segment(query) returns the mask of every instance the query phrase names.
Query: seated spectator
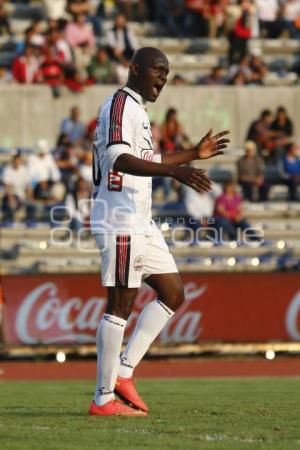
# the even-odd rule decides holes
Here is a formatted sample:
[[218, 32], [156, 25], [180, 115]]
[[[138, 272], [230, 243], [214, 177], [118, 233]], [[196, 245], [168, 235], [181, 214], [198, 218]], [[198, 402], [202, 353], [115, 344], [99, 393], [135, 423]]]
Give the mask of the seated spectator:
[[74, 188], [78, 175], [78, 159], [74, 148], [66, 135], [61, 135], [56, 149], [54, 155], [57, 166], [59, 168], [61, 180], [65, 186], [67, 192], [71, 192]]
[[41, 47], [45, 45], [45, 37], [41, 29], [41, 21], [37, 20], [35, 20], [26, 31], [27, 42], [33, 46], [36, 47]]
[[12, 35], [9, 19], [9, 15], [11, 11], [11, 9], [8, 1], [4, 0], [0, 0], [0, 36], [5, 34]]
[[110, 59], [107, 52], [104, 48], [99, 48], [88, 69], [89, 76], [95, 83], [99, 84], [103, 84], [116, 83], [117, 79], [116, 74], [116, 70], [115, 65]]
[[260, 32], [261, 37], [264, 37], [273, 39], [278, 37], [280, 33], [279, 12], [279, 5], [278, 0], [256, 0], [259, 20]]
[[90, 204], [89, 200], [91, 196], [91, 191], [90, 184], [80, 177], [77, 181], [73, 193], [69, 193], [66, 198], [65, 205], [67, 206], [69, 214], [71, 217], [71, 229], [77, 232], [89, 224], [90, 208]]
[[12, 76], [11, 72], [4, 66], [2, 65], [0, 65], [0, 85], [7, 84], [11, 83], [13, 79]]
[[70, 47], [63, 34], [63, 29], [60, 28], [62, 27], [57, 26], [57, 27], [49, 30], [47, 34], [47, 37], [48, 45], [52, 45], [55, 46], [56, 51], [56, 55], [57, 57], [64, 66], [69, 65], [72, 63], [73, 59], [72, 53]]
[[82, 160], [79, 167], [79, 171], [80, 177], [81, 177], [88, 183], [92, 183], [92, 172], [93, 156], [93, 152], [91, 151], [86, 151], [83, 156]]
[[251, 141], [247, 141], [245, 145], [245, 155], [239, 159], [237, 163], [238, 179], [243, 191], [244, 198], [249, 201], [267, 201], [268, 195], [269, 187], [265, 179], [265, 165], [263, 159], [257, 155], [257, 148], [255, 142]]
[[291, 142], [291, 139], [293, 135], [293, 124], [291, 120], [288, 116], [285, 108], [281, 106], [277, 110], [275, 118], [270, 127], [271, 130], [277, 133], [277, 138], [275, 142], [276, 146], [275, 147], [276, 156], [281, 157], [284, 151]]
[[177, 150], [181, 150], [185, 148], [190, 145], [189, 139], [184, 131], [182, 126], [177, 117], [177, 110], [174, 108], [169, 108], [166, 113], [164, 121], [161, 126], [161, 149], [162, 153], [169, 153], [173, 152]]
[[250, 56], [249, 67], [251, 71], [251, 77], [250, 84], [261, 85], [265, 84], [264, 83], [264, 79], [268, 71], [267, 67], [260, 57], [254, 54]]
[[300, 39], [300, 28], [299, 24], [300, 18], [300, 4], [299, 0], [287, 0], [283, 3], [282, 10], [282, 17], [281, 21], [282, 25], [282, 28], [288, 30], [291, 38], [296, 39]]
[[228, 75], [229, 83], [230, 84], [248, 84], [251, 82], [252, 76], [252, 72], [250, 66], [250, 60], [249, 55], [244, 55], [244, 57], [237, 63], [232, 65], [229, 69]]
[[168, 31], [168, 34], [172, 36], [179, 36], [184, 32], [186, 27], [184, 22], [185, 18], [185, 9], [184, 0], [163, 0], [161, 4], [161, 9], [162, 19]]
[[145, 0], [116, 0], [116, 3], [118, 8], [122, 14], [124, 14], [129, 21], [132, 20], [143, 21], [145, 17]]
[[65, 72], [65, 78], [64, 82], [65, 86], [69, 88], [74, 94], [78, 94], [83, 92], [85, 86], [90, 85], [89, 80], [87, 80], [85, 76], [81, 71], [74, 67], [70, 67]]
[[95, 49], [96, 42], [94, 33], [91, 25], [87, 22], [87, 18], [85, 14], [80, 13], [75, 16], [74, 21], [69, 22], [66, 27], [65, 32], [66, 39], [72, 50], [73, 50], [75, 63], [76, 67], [83, 70], [87, 67], [91, 60], [92, 55]]
[[49, 143], [44, 139], [40, 139], [37, 144], [35, 149], [36, 153], [33, 154], [28, 157], [27, 166], [29, 171], [30, 181], [33, 188], [41, 181], [46, 181], [52, 183], [58, 182], [60, 179], [60, 175], [59, 170], [55, 162], [53, 157], [50, 152]]
[[127, 24], [126, 17], [122, 14], [118, 14], [115, 19], [113, 28], [108, 32], [107, 37], [107, 44], [109, 48], [109, 51], [113, 59], [117, 61], [122, 61], [123, 58], [130, 59], [138, 47], [138, 43], [135, 35], [133, 31], [129, 28]]
[[26, 45], [24, 50], [24, 54], [18, 57], [13, 61], [12, 70], [13, 76], [15, 80], [19, 83], [28, 84], [36, 83], [38, 78], [39, 62], [37, 58], [34, 54], [34, 48], [30, 45]]
[[117, 83], [122, 86], [123, 86], [127, 83], [129, 64], [130, 60], [123, 57], [121, 60], [116, 63], [116, 69]]
[[23, 207], [26, 207], [27, 219], [30, 212], [30, 206], [28, 202], [31, 198], [32, 194], [29, 171], [23, 161], [21, 154], [17, 153], [12, 158], [11, 163], [5, 166], [2, 176], [2, 181], [4, 185], [4, 194], [2, 200], [2, 205], [3, 221], [6, 225], [14, 223], [15, 218], [15, 213]]
[[225, 85], [226, 83], [226, 79], [223, 72], [223, 68], [221, 66], [217, 66], [212, 69], [212, 70], [211, 74], [203, 78], [200, 78], [199, 83], [199, 84], [210, 85]]
[[250, 140], [255, 142], [257, 146], [259, 153], [263, 155], [267, 155], [273, 150], [274, 146], [273, 138], [278, 134], [270, 130], [270, 126], [272, 122], [272, 114], [270, 110], [267, 109], [262, 111], [259, 118], [251, 123], [247, 135], [246, 140]]
[[190, 0], [185, 0], [185, 12], [184, 23], [183, 28], [186, 35], [206, 37], [209, 35], [209, 26], [210, 10], [210, 6], [208, 1]]
[[250, 226], [244, 216], [242, 208], [242, 198], [236, 191], [236, 184], [232, 181], [230, 181], [226, 183], [225, 182], [223, 194], [218, 197], [216, 201], [214, 215], [216, 228], [220, 231], [220, 240], [224, 239], [224, 234], [231, 240], [237, 240], [239, 230], [243, 231], [250, 227]]
[[300, 185], [300, 147], [294, 144], [290, 144], [288, 148], [287, 154], [279, 160], [279, 170], [288, 187], [289, 191], [289, 201], [297, 201], [297, 189]]
[[93, 149], [93, 145], [94, 137], [95, 130], [97, 125], [98, 117], [94, 117], [93, 119], [89, 121], [86, 127], [85, 143], [84, 147], [88, 149], [89, 150]]
[[209, 192], [200, 193], [192, 189], [184, 188], [184, 201], [186, 210], [190, 217], [185, 225], [196, 232], [201, 227], [209, 227], [213, 220], [213, 216], [215, 203], [216, 198], [220, 196], [222, 192], [221, 186], [213, 182], [212, 190]]
[[186, 85], [186, 81], [184, 77], [179, 74], [175, 74], [172, 80], [171, 79], [171, 84], [174, 86], [179, 86]]
[[44, 57], [40, 66], [38, 76], [38, 82], [46, 84], [50, 86], [54, 97], [59, 97], [61, 93], [60, 89], [63, 83], [64, 76], [63, 69], [62, 65], [57, 55], [56, 49], [54, 45], [50, 44], [47, 48], [46, 46]]
[[83, 48], [86, 47], [91, 49], [95, 49], [95, 37], [92, 29], [89, 23], [87, 23], [86, 14], [80, 13], [74, 16], [74, 20], [68, 23], [65, 30], [66, 39], [70, 46], [73, 50], [79, 47]]
[[76, 146], [80, 146], [82, 144], [85, 133], [85, 126], [80, 119], [80, 113], [81, 115], [80, 108], [77, 106], [72, 107], [70, 112], [70, 116], [63, 119], [60, 126], [60, 133], [67, 135], [71, 143]]
[[67, 3], [67, 0], [43, 0], [43, 4], [46, 16], [49, 19], [57, 20], [63, 18], [65, 15]]

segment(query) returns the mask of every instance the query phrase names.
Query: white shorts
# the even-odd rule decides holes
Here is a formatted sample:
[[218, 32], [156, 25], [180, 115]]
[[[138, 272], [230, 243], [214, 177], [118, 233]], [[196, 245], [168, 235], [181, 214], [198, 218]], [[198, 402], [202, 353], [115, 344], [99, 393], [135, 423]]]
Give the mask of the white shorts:
[[153, 236], [135, 235], [114, 235], [116, 234], [95, 235], [96, 242], [101, 254], [101, 268], [102, 282], [103, 286], [114, 287], [140, 288], [143, 279], [153, 274], [177, 273], [178, 269], [161, 232], [157, 229]]

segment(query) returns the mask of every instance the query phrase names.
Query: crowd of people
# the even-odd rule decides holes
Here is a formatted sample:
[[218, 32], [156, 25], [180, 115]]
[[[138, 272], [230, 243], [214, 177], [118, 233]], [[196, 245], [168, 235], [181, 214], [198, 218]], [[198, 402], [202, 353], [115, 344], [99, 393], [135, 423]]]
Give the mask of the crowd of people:
[[[1, 179], [2, 185], [1, 225], [10, 227], [14, 225], [16, 219], [25, 222], [27, 226], [33, 227], [42, 222], [50, 222], [52, 226], [62, 225], [62, 221], [76, 232], [89, 226], [89, 200], [91, 196], [93, 155], [92, 148], [93, 137], [97, 118], [92, 118], [87, 124], [82, 121], [79, 106], [73, 106], [68, 117], [64, 118], [60, 124], [56, 145], [51, 149], [46, 139], [40, 139], [31, 153], [27, 155], [17, 149], [13, 154], [10, 162], [4, 168]], [[296, 201], [299, 197], [296, 189], [300, 186], [300, 148], [293, 140], [293, 124], [284, 107], [279, 107], [273, 118], [272, 111], [266, 110], [249, 127], [244, 148], [244, 154], [236, 162], [236, 176], [225, 182], [224, 186], [214, 183], [212, 192], [200, 194], [179, 184], [169, 178], [153, 178], [154, 200], [159, 192], [163, 194], [163, 209], [177, 209], [180, 215], [183, 211], [194, 220], [195, 228], [210, 225], [223, 232], [228, 239], [237, 239], [239, 231], [248, 228], [249, 224], [243, 213], [243, 201], [255, 202], [260, 201], [268, 201], [272, 184], [267, 175], [267, 169], [270, 164], [277, 169], [280, 183], [288, 187], [288, 201]], [[176, 108], [171, 108], [166, 111], [165, 117], [162, 123], [151, 122], [155, 152], [168, 153], [185, 150], [193, 145], [179, 118]]]
[[[169, 35], [179, 37], [214, 37], [227, 36], [229, 43], [228, 64], [224, 67], [215, 67], [210, 75], [198, 77], [197, 82], [201, 84], [263, 84], [269, 70], [259, 54], [249, 55], [248, 42], [252, 37], [263, 36], [270, 38], [276, 38], [284, 34], [296, 39], [300, 39], [300, 4], [298, 0], [163, 0], [115, 1], [113, 24], [109, 30], [104, 30], [103, 24], [107, 17], [105, 1], [97, 0], [42, 0], [43, 7], [26, 30], [21, 41], [13, 34], [10, 22], [10, 16], [14, 9], [14, 3], [7, 0], [0, 0], [0, 35], [6, 35], [10, 41], [15, 43], [15, 56], [11, 65], [0, 65], [0, 83], [20, 83], [24, 84], [41, 83], [49, 85], [55, 97], [59, 96], [63, 85], [76, 93], [82, 92], [88, 85], [113, 83], [123, 84], [126, 79], [129, 60], [133, 53], [139, 46], [139, 40], [128, 20], [147, 20], [156, 21], [159, 25], [158, 29]], [[177, 75], [172, 81], [174, 85], [183, 84], [185, 79]], [[281, 67], [281, 72], [289, 69]]]

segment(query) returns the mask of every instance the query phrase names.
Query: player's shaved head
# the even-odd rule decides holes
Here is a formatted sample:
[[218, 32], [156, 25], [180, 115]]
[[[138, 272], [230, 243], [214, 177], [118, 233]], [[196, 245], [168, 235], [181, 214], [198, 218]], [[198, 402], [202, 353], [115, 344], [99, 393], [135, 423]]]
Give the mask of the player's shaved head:
[[159, 49], [152, 47], [143, 47], [135, 52], [130, 62], [127, 86], [129, 87], [141, 95], [147, 101], [154, 102], [160, 93], [167, 80], [167, 76], [169, 72], [169, 63], [165, 54]]
[[131, 63], [146, 67], [152, 64], [155, 59], [160, 58], [166, 62], [168, 65], [168, 61], [166, 55], [160, 50], [156, 48], [152, 47], [145, 47], [138, 49], [134, 54], [131, 60]]

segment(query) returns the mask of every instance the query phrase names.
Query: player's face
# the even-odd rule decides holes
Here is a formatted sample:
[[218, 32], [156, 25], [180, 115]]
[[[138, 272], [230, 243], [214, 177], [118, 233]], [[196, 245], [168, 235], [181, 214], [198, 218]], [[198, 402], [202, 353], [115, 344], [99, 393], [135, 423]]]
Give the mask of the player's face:
[[169, 71], [169, 65], [167, 59], [162, 57], [156, 57], [153, 61], [140, 75], [141, 75], [140, 93], [146, 101], [155, 102], [162, 90], [166, 82]]

